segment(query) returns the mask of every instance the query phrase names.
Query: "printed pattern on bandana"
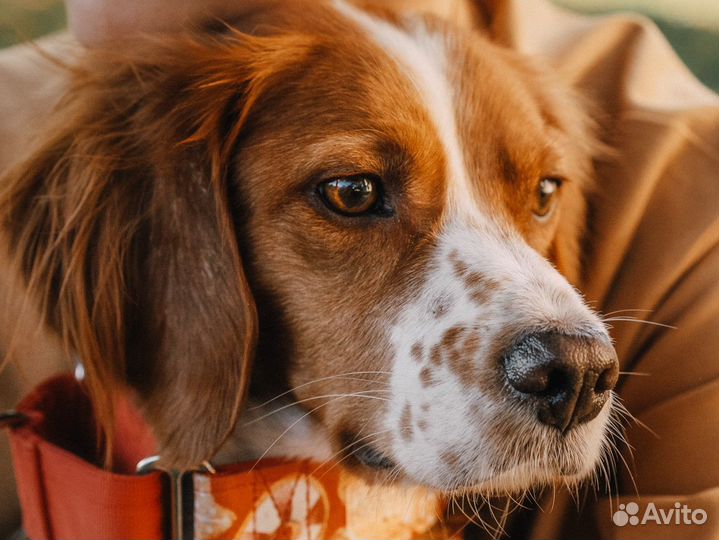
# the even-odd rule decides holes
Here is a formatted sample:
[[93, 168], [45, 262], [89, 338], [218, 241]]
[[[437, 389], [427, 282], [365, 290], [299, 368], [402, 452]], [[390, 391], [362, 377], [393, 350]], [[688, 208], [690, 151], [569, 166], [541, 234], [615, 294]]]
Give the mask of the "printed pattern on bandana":
[[439, 519], [443, 512], [443, 505], [437, 496], [421, 489], [383, 487], [378, 489], [371, 488], [362, 480], [333, 464], [319, 464], [307, 461], [283, 463], [263, 461], [261, 465], [238, 476], [236, 468], [226, 469], [214, 475], [194, 474], [195, 537], [202, 540], [221, 539], [255, 540], [276, 539], [301, 540], [391, 538], [401, 540], [437, 537], [441, 526]]
[[344, 506], [337, 496], [338, 474], [333, 473], [328, 466], [318, 466], [305, 461], [293, 463], [262, 465], [241, 475], [224, 476], [222, 472], [216, 475], [194, 474], [195, 536], [199, 539], [226, 538], [248, 540], [283, 538], [295, 540], [318, 540], [329, 537], [344, 525]]

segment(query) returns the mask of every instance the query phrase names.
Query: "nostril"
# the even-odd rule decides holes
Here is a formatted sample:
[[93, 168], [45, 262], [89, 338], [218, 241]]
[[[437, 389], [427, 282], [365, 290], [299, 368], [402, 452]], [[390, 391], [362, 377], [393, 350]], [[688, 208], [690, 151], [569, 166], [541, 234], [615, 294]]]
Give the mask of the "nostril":
[[529, 371], [529, 372], [520, 370], [517, 372], [508, 371], [508, 379], [512, 387], [524, 394], [543, 395], [549, 387], [550, 383], [550, 375], [548, 371], [540, 368]]
[[555, 344], [550, 340], [546, 340], [544, 335], [528, 335], [510, 350], [503, 359], [503, 366], [509, 384], [516, 390], [523, 394], [544, 398], [553, 398], [565, 392], [576, 383], [577, 375], [575, 366], [565, 364], [558, 355]]
[[570, 380], [571, 378], [566, 370], [556, 367], [551, 369], [547, 378], [547, 383], [545, 388], [543, 394], [547, 396], [553, 396], [562, 393], [571, 384]]
[[600, 394], [608, 390], [612, 390], [615, 386], [617, 381], [618, 372], [613, 366], [602, 371], [597, 379], [594, 387], [594, 391], [596, 394]]

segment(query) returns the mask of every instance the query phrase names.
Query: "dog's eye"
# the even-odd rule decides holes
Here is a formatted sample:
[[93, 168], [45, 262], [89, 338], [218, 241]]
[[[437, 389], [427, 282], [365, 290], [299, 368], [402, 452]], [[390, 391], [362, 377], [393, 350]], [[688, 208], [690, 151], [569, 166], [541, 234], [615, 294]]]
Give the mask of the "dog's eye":
[[319, 187], [319, 191], [326, 205], [333, 211], [346, 215], [357, 215], [366, 213], [376, 208], [380, 195], [379, 179], [370, 175], [357, 175], [334, 179], [323, 183]]
[[562, 183], [561, 179], [553, 178], [543, 178], [538, 185], [537, 200], [533, 211], [536, 218], [543, 220], [548, 218], [551, 214], [556, 204], [556, 196]]

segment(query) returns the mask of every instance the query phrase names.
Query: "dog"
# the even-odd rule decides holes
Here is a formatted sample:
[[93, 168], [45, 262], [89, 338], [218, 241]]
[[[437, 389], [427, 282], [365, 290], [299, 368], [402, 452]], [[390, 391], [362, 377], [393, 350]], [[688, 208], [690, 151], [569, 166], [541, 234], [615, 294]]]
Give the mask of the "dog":
[[491, 31], [463, 29], [437, 17], [344, 0], [279, 3], [267, 0], [232, 21], [84, 53], [67, 94], [50, 118], [34, 153], [2, 180], [0, 199], [3, 233], [30, 300], [85, 368], [87, 386], [109, 441], [112, 437], [114, 399], [130, 391], [155, 433], [165, 465], [188, 469], [209, 458], [218, 463], [272, 456], [337, 459], [371, 481], [423, 486], [439, 492], [512, 493], [559, 481], [577, 483], [592, 473], [607, 449], [619, 365], [606, 327], [574, 287], [581, 275], [580, 253], [594, 160], [601, 147], [584, 100], [555, 74], [492, 40]]

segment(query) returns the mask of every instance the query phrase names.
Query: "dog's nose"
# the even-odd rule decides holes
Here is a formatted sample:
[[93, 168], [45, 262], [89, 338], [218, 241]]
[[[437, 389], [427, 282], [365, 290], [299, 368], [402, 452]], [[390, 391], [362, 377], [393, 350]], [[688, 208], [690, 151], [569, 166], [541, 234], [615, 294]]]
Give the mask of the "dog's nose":
[[618, 380], [618, 361], [614, 349], [607, 339], [561, 334], [553, 331], [526, 335], [503, 356], [503, 365], [509, 385], [529, 398], [536, 410], [538, 419], [544, 424], [555, 427], [564, 432], [579, 424], [590, 421], [598, 415]]

